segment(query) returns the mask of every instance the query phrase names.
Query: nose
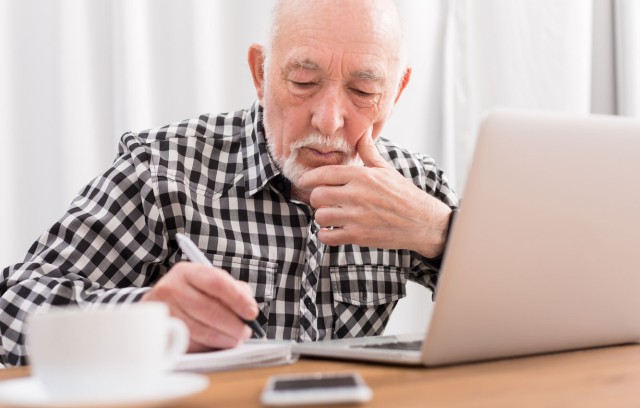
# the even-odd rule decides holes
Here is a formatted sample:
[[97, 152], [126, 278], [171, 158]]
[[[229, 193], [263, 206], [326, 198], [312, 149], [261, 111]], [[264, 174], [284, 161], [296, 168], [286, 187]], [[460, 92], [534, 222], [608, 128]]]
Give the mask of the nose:
[[325, 136], [332, 136], [344, 126], [345, 116], [345, 102], [344, 97], [341, 93], [340, 87], [335, 84], [331, 86], [326, 87], [320, 95], [318, 100], [313, 109], [311, 125], [321, 134]]

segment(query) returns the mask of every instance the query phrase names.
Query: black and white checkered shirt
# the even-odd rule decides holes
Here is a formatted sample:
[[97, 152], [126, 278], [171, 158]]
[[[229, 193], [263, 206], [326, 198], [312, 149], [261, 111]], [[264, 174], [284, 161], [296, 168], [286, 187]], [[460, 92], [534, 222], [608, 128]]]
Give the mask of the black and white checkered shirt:
[[[55, 305], [78, 304], [86, 308], [96, 304], [135, 302], [178, 261], [185, 259], [175, 240], [176, 233], [181, 232], [189, 236], [213, 263], [252, 286], [261, 311], [258, 320], [270, 338], [294, 339], [299, 341], [381, 334], [397, 301], [404, 296], [407, 277], [433, 289], [437, 279], [439, 264], [408, 250], [385, 250], [347, 245], [330, 247], [317, 240], [312, 208], [289, 198], [289, 185], [271, 159], [266, 147], [261, 120], [261, 108], [255, 103], [251, 109], [228, 114], [208, 115], [140, 133], [126, 133], [122, 137], [117, 158], [111, 167], [82, 190], [65, 215], [33, 244], [23, 262], [4, 268], [0, 285], [0, 357], [6, 365], [26, 364], [24, 340], [26, 316], [37, 309]], [[457, 206], [457, 199], [432, 159], [422, 154], [411, 154], [388, 140], [379, 137], [376, 144], [383, 157], [416, 185], [452, 207]]]

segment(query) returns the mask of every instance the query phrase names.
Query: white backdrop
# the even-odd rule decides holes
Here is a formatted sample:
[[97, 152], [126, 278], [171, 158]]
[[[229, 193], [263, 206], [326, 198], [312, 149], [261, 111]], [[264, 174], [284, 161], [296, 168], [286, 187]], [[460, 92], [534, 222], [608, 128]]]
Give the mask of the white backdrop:
[[618, 89], [617, 107], [620, 114], [628, 116], [640, 117], [640, 1], [634, 0], [614, 0], [615, 23], [616, 65], [617, 91]]
[[[162, 125], [209, 111], [220, 112], [247, 107], [255, 98], [245, 54], [250, 42], [263, 42], [267, 17], [273, 0], [124, 0], [94, 1], [72, 0], [0, 0], [0, 186], [0, 267], [19, 260], [36, 237], [62, 215], [70, 201], [85, 183], [108, 167], [115, 156], [117, 139], [126, 131]], [[444, 167], [457, 191], [462, 191], [474, 143], [478, 120], [486, 110], [497, 105], [571, 112], [623, 113], [640, 116], [640, 6], [637, 0], [397, 0], [405, 24], [413, 77], [384, 134], [413, 150], [428, 152]], [[427, 324], [430, 298], [422, 288], [411, 286], [409, 299], [401, 301], [387, 331], [399, 332], [421, 330]]]

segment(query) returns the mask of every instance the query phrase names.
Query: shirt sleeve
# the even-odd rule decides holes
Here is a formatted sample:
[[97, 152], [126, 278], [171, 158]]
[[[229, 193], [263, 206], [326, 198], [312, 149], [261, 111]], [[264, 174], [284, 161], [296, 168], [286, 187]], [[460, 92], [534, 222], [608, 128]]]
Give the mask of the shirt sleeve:
[[40, 237], [30, 248], [23, 262], [6, 267], [0, 278], [0, 363], [10, 366], [26, 364], [25, 336], [27, 316], [38, 309], [61, 305], [76, 305], [85, 309], [100, 304], [129, 303], [138, 300], [167, 269], [167, 236], [156, 201], [150, 170], [150, 156], [147, 147], [131, 132], [122, 137], [118, 156], [110, 169], [87, 185], [73, 201], [65, 215]]
[[[417, 155], [420, 161], [424, 172], [421, 176], [420, 187], [453, 209], [459, 207], [459, 198], [450, 186], [443, 171], [437, 166], [433, 159], [425, 155]], [[409, 279], [414, 281], [428, 288], [434, 293], [437, 284], [442, 257], [431, 259], [427, 258], [416, 252], [412, 252], [411, 268], [409, 274]]]

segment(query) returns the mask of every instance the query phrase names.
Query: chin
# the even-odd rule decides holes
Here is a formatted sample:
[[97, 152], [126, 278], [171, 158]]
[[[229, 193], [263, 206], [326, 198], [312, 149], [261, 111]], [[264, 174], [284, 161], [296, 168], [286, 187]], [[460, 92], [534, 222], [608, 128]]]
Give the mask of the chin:
[[296, 160], [287, 159], [282, 167], [281, 171], [284, 177], [285, 177], [295, 185], [300, 177], [305, 173], [313, 169], [315, 167], [310, 167], [305, 165], [301, 163]]
[[363, 166], [363, 163], [358, 156], [357, 158], [350, 159], [340, 163], [325, 163], [317, 165], [307, 165], [297, 160], [287, 159], [281, 169], [282, 174], [285, 177], [295, 185], [297, 181], [303, 174], [316, 168], [317, 168], [329, 165], [337, 165], [352, 166], [356, 167]]

